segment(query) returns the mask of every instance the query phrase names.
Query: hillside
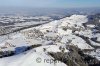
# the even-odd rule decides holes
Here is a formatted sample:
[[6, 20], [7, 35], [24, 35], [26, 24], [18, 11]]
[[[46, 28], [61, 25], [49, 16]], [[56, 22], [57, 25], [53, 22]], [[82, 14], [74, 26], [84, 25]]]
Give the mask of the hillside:
[[[22, 30], [18, 33], [17, 34], [9, 35], [9, 39], [8, 39], [4, 41], [0, 44], [0, 66], [20, 66], [40, 66], [38, 65], [45, 66], [88, 66], [99, 65], [100, 63], [100, 34], [99, 32], [100, 30], [96, 28], [99, 27], [97, 24], [93, 24], [89, 23], [89, 20], [87, 15], [72, 15], [72, 16], [50, 22], [49, 23], [34, 27]], [[100, 22], [97, 23], [100, 24]]]

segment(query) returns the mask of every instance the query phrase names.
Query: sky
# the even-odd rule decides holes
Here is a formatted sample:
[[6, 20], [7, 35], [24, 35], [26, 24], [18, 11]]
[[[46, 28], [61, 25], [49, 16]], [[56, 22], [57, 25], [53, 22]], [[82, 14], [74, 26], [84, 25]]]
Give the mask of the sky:
[[0, 0], [0, 7], [41, 7], [54, 8], [73, 8], [80, 7], [78, 8], [82, 7], [80, 8], [85, 7], [100, 7], [100, 0]]

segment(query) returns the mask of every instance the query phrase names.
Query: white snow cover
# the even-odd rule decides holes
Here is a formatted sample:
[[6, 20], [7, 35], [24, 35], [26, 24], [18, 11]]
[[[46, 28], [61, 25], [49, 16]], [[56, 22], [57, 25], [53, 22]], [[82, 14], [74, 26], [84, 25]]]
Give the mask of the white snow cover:
[[100, 41], [100, 37], [99, 38], [98, 36], [97, 41]]
[[[36, 44], [40, 44], [44, 45], [42, 44], [46, 45], [44, 43], [49, 40], [50, 41], [52, 39], [58, 39], [56, 38], [61, 37], [67, 35], [66, 38], [67, 38], [66, 42], [64, 38], [59, 38], [59, 41], [65, 44], [67, 41], [68, 40], [72, 40], [72, 41], [71, 43], [76, 46], [77, 46], [81, 49], [93, 49], [90, 45], [86, 43], [83, 39], [74, 35], [73, 35], [72, 31], [73, 31], [72, 27], [74, 27], [76, 29], [82, 28], [84, 29], [84, 27], [82, 25], [82, 23], [86, 23], [88, 19], [87, 20], [87, 16], [83, 15], [72, 15], [71, 17], [67, 17], [60, 20], [53, 21], [49, 23], [39, 26], [23, 30], [24, 32], [26, 32], [24, 31], [29, 32], [27, 31], [35, 29], [41, 31], [44, 35], [44, 37], [42, 38], [29, 38], [31, 39], [27, 38], [26, 39], [26, 35], [23, 35], [23, 33], [18, 34], [11, 37], [12, 39], [6, 41], [4, 41], [9, 43], [11, 44], [18, 45], [16, 46], [26, 44], [26, 45], [28, 44], [32, 45]], [[90, 30], [82, 31], [83, 30], [79, 31], [78, 30], [79, 34], [84, 35], [90, 37], [92, 33]], [[33, 33], [27, 33], [27, 36], [30, 35], [32, 35], [34, 37], [32, 34]], [[66, 29], [65, 31], [63, 28], [64, 26]], [[47, 40], [45, 38], [52, 38]], [[76, 27], [74, 26], [77, 25]]]
[[62, 22], [61, 26], [67, 26], [71, 27], [75, 25], [76, 24], [78, 26], [82, 26], [82, 23], [86, 23], [88, 21], [87, 16], [81, 15], [72, 15], [71, 17], [67, 17], [62, 20]]
[[[45, 31], [47, 30], [51, 32], [53, 33], [51, 35], [49, 32], [48, 36], [50, 35], [51, 36], [55, 36], [56, 33], [58, 36], [63, 36], [67, 35], [67, 37], [65, 37], [69, 40], [72, 40], [72, 44], [77, 46], [81, 49], [93, 49], [90, 45], [86, 43], [83, 39], [74, 35], [72, 35], [72, 29], [69, 29], [72, 27], [77, 28], [83, 27], [83, 30], [84, 28], [82, 25], [82, 23], [86, 23], [88, 21], [87, 16], [83, 15], [72, 15], [71, 17], [67, 17], [58, 21], [51, 22], [47, 24], [46, 24], [35, 28], [37, 29], [44, 33], [48, 33], [48, 32]], [[84, 34], [87, 36], [89, 35], [90, 37], [89, 33], [90, 35], [91, 31], [86, 32], [86, 35], [84, 32], [84, 31], [79, 32], [82, 34]], [[65, 40], [66, 39], [62, 39], [61, 43], [63, 41], [63, 43], [65, 43], [67, 42], [64, 42]], [[67, 28], [67, 30], [64, 30], [63, 27]], [[77, 27], [74, 26], [77, 25]], [[73, 39], [74, 38], [76, 39]]]
[[[38, 47], [26, 52], [16, 55], [9, 57], [3, 58], [1, 59], [0, 57], [0, 66], [66, 66], [65, 64], [61, 62], [57, 63], [44, 63], [44, 59], [53, 59], [52, 57], [47, 54], [47, 52], [61, 52], [60, 46], [61, 47], [65, 49], [64, 53], [65, 52], [69, 52], [68, 48], [67, 50], [66, 47], [68, 45], [72, 45], [76, 46], [81, 49], [83, 50], [86, 49], [95, 49], [87, 43], [86, 43], [85, 39], [84, 41], [81, 37], [76, 36], [73, 32], [74, 28], [76, 30], [75, 33], [78, 34], [83, 35], [90, 38], [94, 37], [91, 30], [89, 29], [86, 30], [84, 26], [83, 27], [82, 23], [86, 23], [88, 20], [86, 15], [72, 15], [72, 16], [64, 18], [60, 20], [53, 21], [49, 23], [39, 26], [23, 30], [19, 33], [15, 35], [13, 35], [9, 38], [11, 39], [4, 40], [0, 45], [0, 49], [2, 47], [5, 47], [7, 44], [7, 48], [5, 49], [1, 49], [0, 50], [5, 51], [10, 50], [14, 50], [14, 47], [13, 47], [9, 45], [14, 45], [15, 47], [16, 49], [16, 47], [27, 46], [40, 44], [43, 46]], [[40, 60], [42, 59], [41, 63], [37, 63], [36, 60], [37, 58], [41, 58]], [[93, 45], [99, 45], [94, 42], [90, 40]], [[35, 29], [41, 31], [39, 32], [36, 31], [36, 34], [34, 30]], [[100, 40], [99, 36], [97, 40]], [[29, 32], [32, 30], [34, 32]], [[26, 32], [25, 34], [22, 32]]]
[[[54, 59], [52, 57], [47, 55], [44, 53], [40, 54], [42, 53], [36, 52], [33, 50], [29, 51], [28, 51], [24, 53], [10, 57], [0, 59], [0, 66], [68, 66], [63, 63], [59, 61], [56, 63], [54, 63], [52, 59]], [[50, 60], [48, 62], [45, 60]]]
[[[47, 45], [49, 46], [45, 46], [39, 47], [35, 49], [37, 51], [35, 52], [40, 52], [40, 53], [44, 52], [44, 48], [46, 52], [62, 52], [59, 48], [61, 46], [55, 45]], [[69, 52], [65, 47], [65, 51], [64, 52]]]
[[66, 35], [68, 36], [64, 36], [62, 40], [63, 43], [67, 43], [69, 41], [67, 40], [72, 40], [71, 43], [73, 45], [77, 46], [81, 49], [92, 49], [94, 48], [89, 45], [90, 44], [85, 43], [87, 42], [85, 41], [81, 38], [74, 35]]
[[97, 41], [100, 41], [100, 34], [97, 34], [93, 37], [97, 37]]
[[97, 49], [97, 50], [86, 53], [87, 54], [92, 56], [96, 58], [100, 61], [100, 49]]

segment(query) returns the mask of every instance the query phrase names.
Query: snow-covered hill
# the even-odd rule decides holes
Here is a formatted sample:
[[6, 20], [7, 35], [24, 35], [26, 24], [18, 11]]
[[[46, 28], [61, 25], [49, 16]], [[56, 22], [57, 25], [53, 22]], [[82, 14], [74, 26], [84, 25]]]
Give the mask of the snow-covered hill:
[[[66, 66], [68, 65], [63, 62], [59, 61], [59, 63], [51, 63], [50, 59], [54, 59], [53, 57], [48, 54], [49, 53], [58, 53], [56, 52], [65, 53], [69, 53], [71, 52], [69, 46], [74, 46], [82, 50], [83, 51], [89, 51], [90, 53], [85, 52], [87, 53], [84, 54], [88, 54], [92, 56], [96, 55], [95, 56], [96, 58], [100, 60], [99, 57], [99, 55], [97, 55], [98, 51], [97, 52], [93, 50], [98, 50], [100, 46], [100, 33], [95, 33], [96, 29], [93, 29], [97, 26], [95, 25], [91, 25], [93, 24], [87, 25], [88, 19], [86, 15], [72, 15], [72, 16], [64, 18], [60, 20], [53, 21], [49, 23], [35, 27], [27, 29], [20, 31], [20, 33], [14, 35], [10, 35], [9, 39], [6, 40], [0, 44], [0, 50], [1, 52], [10, 51], [15, 51], [13, 56], [8, 57], [0, 59], [0, 66], [34, 66], [32, 65], [37, 66]], [[35, 45], [42, 45], [40, 46], [35, 48], [31, 48], [31, 50], [26, 51], [26, 47], [34, 46]], [[41, 61], [41, 63], [37, 63], [36, 60], [38, 58], [42, 58], [38, 61]], [[44, 59], [49, 59], [48, 63], [46, 62], [45, 64]], [[22, 51], [20, 53], [20, 50], [24, 50]], [[24, 48], [25, 50], [22, 49]], [[85, 23], [85, 27], [84, 25]], [[17, 52], [18, 54], [16, 54]], [[1, 54], [0, 56], [2, 56]], [[19, 53], [18, 52], [19, 50]]]

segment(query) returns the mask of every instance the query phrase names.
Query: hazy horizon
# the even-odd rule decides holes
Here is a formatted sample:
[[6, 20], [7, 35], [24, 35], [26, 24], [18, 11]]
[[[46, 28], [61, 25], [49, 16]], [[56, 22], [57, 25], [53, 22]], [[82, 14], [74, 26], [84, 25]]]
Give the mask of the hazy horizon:
[[83, 8], [90, 7], [88, 8], [95, 7], [100, 7], [100, 3], [99, 5], [100, 1], [100, 0], [0, 0], [0, 7], [22, 7], [35, 8]]

